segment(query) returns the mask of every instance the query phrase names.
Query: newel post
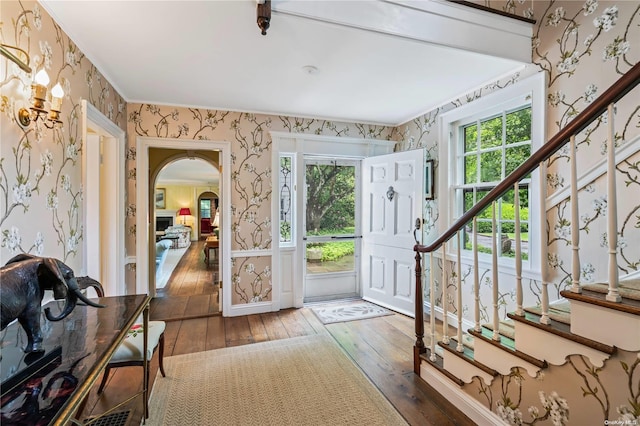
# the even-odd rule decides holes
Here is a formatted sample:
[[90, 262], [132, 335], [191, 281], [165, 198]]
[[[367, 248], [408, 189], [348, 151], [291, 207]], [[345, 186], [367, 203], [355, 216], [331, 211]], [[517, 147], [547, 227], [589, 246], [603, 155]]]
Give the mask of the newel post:
[[415, 328], [416, 340], [414, 348], [414, 373], [420, 375], [420, 354], [425, 353], [426, 351], [424, 343], [424, 315], [422, 282], [421, 280], [422, 276], [421, 257], [420, 252], [414, 249], [416, 252], [415, 258], [416, 262], [415, 267], [416, 284], [415, 293]]

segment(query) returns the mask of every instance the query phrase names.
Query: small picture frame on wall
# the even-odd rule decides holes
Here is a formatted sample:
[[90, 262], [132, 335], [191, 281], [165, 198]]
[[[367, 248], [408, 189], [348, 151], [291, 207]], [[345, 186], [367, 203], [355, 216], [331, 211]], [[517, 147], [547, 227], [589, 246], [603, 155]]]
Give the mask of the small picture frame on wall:
[[156, 188], [155, 193], [155, 208], [158, 209], [165, 209], [166, 207], [166, 189], [164, 188]]
[[425, 193], [425, 200], [434, 200], [434, 160], [427, 160], [425, 166], [425, 185], [424, 189]]

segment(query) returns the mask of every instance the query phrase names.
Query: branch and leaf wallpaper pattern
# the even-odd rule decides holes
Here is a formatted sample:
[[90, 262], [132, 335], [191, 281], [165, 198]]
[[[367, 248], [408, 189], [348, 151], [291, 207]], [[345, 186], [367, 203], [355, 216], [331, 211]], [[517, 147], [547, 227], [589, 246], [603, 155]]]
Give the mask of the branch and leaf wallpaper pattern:
[[[626, 1], [599, 1], [511, 0], [497, 2], [478, 1], [488, 6], [536, 19], [532, 44], [533, 63], [521, 72], [492, 83], [396, 128], [288, 117], [188, 108], [126, 103], [48, 14], [34, 1], [2, 1], [1, 42], [20, 47], [30, 54], [33, 68], [45, 68], [53, 81], [59, 81], [66, 92], [62, 108], [63, 127], [52, 131], [36, 124], [24, 129], [16, 122], [16, 111], [29, 100], [31, 78], [9, 61], [1, 61], [0, 86], [1, 141], [0, 152], [0, 251], [3, 260], [22, 252], [58, 257], [74, 268], [81, 267], [82, 213], [81, 157], [83, 146], [79, 121], [81, 99], [86, 99], [120, 127], [128, 130], [127, 162], [127, 253], [135, 253], [135, 179], [135, 139], [138, 135], [196, 140], [226, 140], [232, 142], [232, 250], [239, 252], [271, 248], [270, 130], [396, 140], [398, 151], [424, 147], [438, 168], [438, 117], [445, 112], [510, 85], [535, 72], [547, 73], [547, 134], [555, 134], [639, 59], [640, 4]], [[515, 369], [510, 376], [500, 376], [489, 386], [477, 380], [463, 389], [512, 424], [579, 424], [596, 419], [638, 420], [640, 413], [639, 354], [619, 351], [600, 368], [594, 368], [584, 357], [572, 356], [564, 366], [553, 366], [533, 379]], [[636, 271], [640, 262], [640, 203], [636, 195], [640, 185], [640, 155], [636, 152], [617, 164], [620, 207], [619, 228], [619, 270], [624, 274]], [[597, 179], [580, 189], [581, 239], [584, 247], [581, 265], [584, 282], [601, 279], [607, 267], [599, 261], [606, 250], [604, 181]], [[235, 257], [233, 269], [233, 303], [252, 303], [271, 299], [270, 256]], [[568, 283], [570, 222], [566, 199], [548, 207], [546, 222], [549, 244], [548, 267], [554, 271], [553, 282], [557, 293]], [[606, 155], [606, 127], [608, 119], [606, 114], [578, 135], [579, 172], [589, 169]], [[638, 138], [640, 119], [637, 90], [616, 106], [616, 144], [619, 148]], [[567, 151], [561, 152], [548, 162], [547, 187], [550, 195], [567, 187]], [[434, 237], [442, 223], [441, 207], [447, 204], [437, 199], [426, 201], [425, 242]], [[472, 315], [472, 276], [467, 265], [463, 265], [464, 316]], [[512, 310], [513, 294], [509, 288], [501, 289], [501, 312]], [[539, 303], [540, 283], [530, 279], [526, 285], [531, 303]], [[481, 284], [484, 293], [490, 291], [490, 272], [483, 270]], [[488, 303], [481, 302], [481, 321], [488, 320]], [[455, 278], [455, 263], [447, 262], [448, 277]], [[447, 287], [454, 293], [458, 281], [448, 278]]]
[[133, 104], [129, 106], [128, 124], [128, 148], [129, 208], [127, 217], [128, 241], [128, 252], [135, 250], [135, 181], [137, 174], [135, 167], [135, 145], [137, 136], [146, 136], [192, 140], [231, 141], [231, 177], [232, 189], [231, 212], [231, 239], [232, 249], [235, 253], [232, 265], [232, 304], [244, 304], [271, 300], [271, 256], [243, 257], [241, 251], [266, 250], [271, 248], [273, 236], [271, 232], [271, 199], [272, 195], [271, 180], [271, 131], [303, 132], [308, 134], [385, 139], [390, 141], [392, 129], [382, 126], [342, 123], [323, 120], [308, 119], [280, 116], [141, 104]]
[[34, 72], [44, 68], [50, 77], [53, 86], [59, 81], [65, 93], [62, 105], [61, 119], [64, 123], [59, 127], [50, 130], [39, 121], [23, 129], [17, 122], [16, 115], [20, 108], [29, 106], [32, 76], [27, 74], [12, 62], [3, 59], [0, 63], [1, 118], [0, 177], [0, 234], [2, 263], [10, 257], [18, 253], [53, 256], [62, 260], [74, 269], [81, 267], [81, 244], [83, 237], [82, 187], [80, 158], [82, 154], [81, 99], [86, 99], [116, 124], [124, 127], [126, 103], [53, 20], [34, 2], [8, 1], [1, 4], [3, 20], [0, 24], [0, 38], [3, 43], [19, 47], [29, 54]]
[[[398, 151], [425, 147], [428, 159], [435, 159], [438, 168], [438, 116], [538, 72], [545, 72], [547, 79], [547, 136], [553, 136], [639, 60], [640, 52], [640, 3], [624, 1], [603, 1], [510, 0], [506, 1], [475, 1], [483, 5], [536, 20], [532, 42], [533, 63], [520, 72], [461, 97], [397, 128], [394, 134]], [[509, 424], [604, 424], [604, 419], [640, 425], [638, 354], [619, 351], [600, 368], [593, 367], [586, 358], [574, 355], [562, 366], [553, 366], [533, 380], [517, 368], [508, 376], [498, 376], [489, 387], [480, 378], [465, 387], [465, 391], [496, 413]], [[621, 276], [637, 272], [640, 261], [640, 171], [640, 149], [632, 147], [630, 156], [618, 161], [616, 178], [618, 191], [618, 268]], [[579, 191], [581, 259], [581, 282], [588, 283], [606, 279], [607, 266], [606, 205], [606, 181], [600, 177], [583, 186]], [[555, 300], [571, 282], [571, 238], [570, 197], [548, 206], [544, 234], [548, 243], [547, 268], [551, 271], [550, 296]], [[607, 151], [606, 134], [608, 118], [606, 113], [577, 135], [579, 176], [604, 159]], [[615, 107], [615, 144], [618, 149], [626, 144], [640, 145], [640, 89], [636, 89]], [[547, 190], [550, 197], [567, 189], [569, 180], [568, 151], [566, 147], [547, 162]], [[499, 302], [501, 318], [515, 309], [514, 277], [500, 272]], [[425, 203], [426, 216], [424, 242], [432, 241], [446, 225], [440, 222], [436, 199]], [[491, 273], [481, 270], [480, 287], [481, 291], [480, 312], [482, 322], [488, 322], [491, 308]], [[465, 319], [473, 322], [473, 275], [464, 274], [467, 264], [462, 264], [463, 312]], [[540, 305], [541, 282], [529, 278], [523, 282], [525, 289], [525, 306]], [[448, 312], [455, 312], [457, 279], [447, 284]], [[441, 273], [442, 264], [439, 260], [435, 272], [437, 306], [442, 306]], [[448, 262], [448, 277], [452, 277], [457, 269], [455, 262]]]

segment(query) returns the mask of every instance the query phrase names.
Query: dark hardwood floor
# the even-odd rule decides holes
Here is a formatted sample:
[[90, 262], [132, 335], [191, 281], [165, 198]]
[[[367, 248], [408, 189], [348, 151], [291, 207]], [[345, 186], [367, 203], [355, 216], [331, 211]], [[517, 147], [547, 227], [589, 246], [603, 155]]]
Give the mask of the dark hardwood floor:
[[[415, 339], [413, 319], [400, 314], [364, 320], [325, 325], [320, 322], [310, 308], [288, 309], [277, 312], [238, 317], [224, 317], [219, 314], [218, 289], [213, 283], [217, 271], [205, 265], [201, 241], [192, 244], [176, 268], [168, 284], [151, 303], [151, 319], [167, 321], [165, 333], [165, 358], [175, 355], [320, 333], [329, 333], [343, 349], [411, 425], [474, 425], [471, 421], [431, 388], [413, 374], [412, 346]], [[142, 369], [134, 367], [114, 369], [102, 395], [96, 395], [97, 386], [92, 390], [82, 416], [83, 419], [104, 411], [142, 389]], [[132, 409], [127, 425], [139, 425], [142, 418], [142, 399], [138, 398], [125, 407]], [[150, 372], [152, 384], [158, 370], [158, 353], [152, 359]]]

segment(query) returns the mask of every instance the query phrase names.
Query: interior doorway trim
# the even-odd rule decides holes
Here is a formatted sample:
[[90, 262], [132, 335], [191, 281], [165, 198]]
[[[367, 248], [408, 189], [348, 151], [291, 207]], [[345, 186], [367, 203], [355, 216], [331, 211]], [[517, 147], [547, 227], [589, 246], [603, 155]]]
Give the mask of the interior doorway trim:
[[[167, 138], [158, 138], [138, 136], [136, 140], [136, 166], [137, 170], [136, 199], [136, 294], [150, 294], [149, 278], [151, 267], [151, 259], [149, 255], [151, 230], [154, 225], [150, 218], [150, 207], [149, 190], [151, 177], [149, 171], [149, 148], [162, 148], [186, 150], [215, 150], [220, 151], [221, 193], [222, 193], [219, 206], [223, 218], [221, 232], [221, 253], [230, 253], [231, 183], [230, 177], [231, 165], [231, 144], [227, 141], [210, 141]], [[229, 311], [231, 300], [230, 288], [231, 276], [231, 264], [223, 259], [222, 270], [223, 295], [222, 306], [223, 314]]]
[[[125, 240], [125, 132], [84, 98], [81, 102], [82, 114], [82, 136], [84, 144], [81, 161], [83, 192], [83, 227], [84, 233], [83, 244], [82, 275], [88, 275], [102, 282], [106, 296], [123, 295], [127, 293], [125, 278], [125, 259], [126, 255]], [[101, 185], [100, 170], [101, 164], [104, 168], [103, 177], [109, 176], [109, 185]], [[89, 262], [90, 259], [99, 259], [99, 262]]]

